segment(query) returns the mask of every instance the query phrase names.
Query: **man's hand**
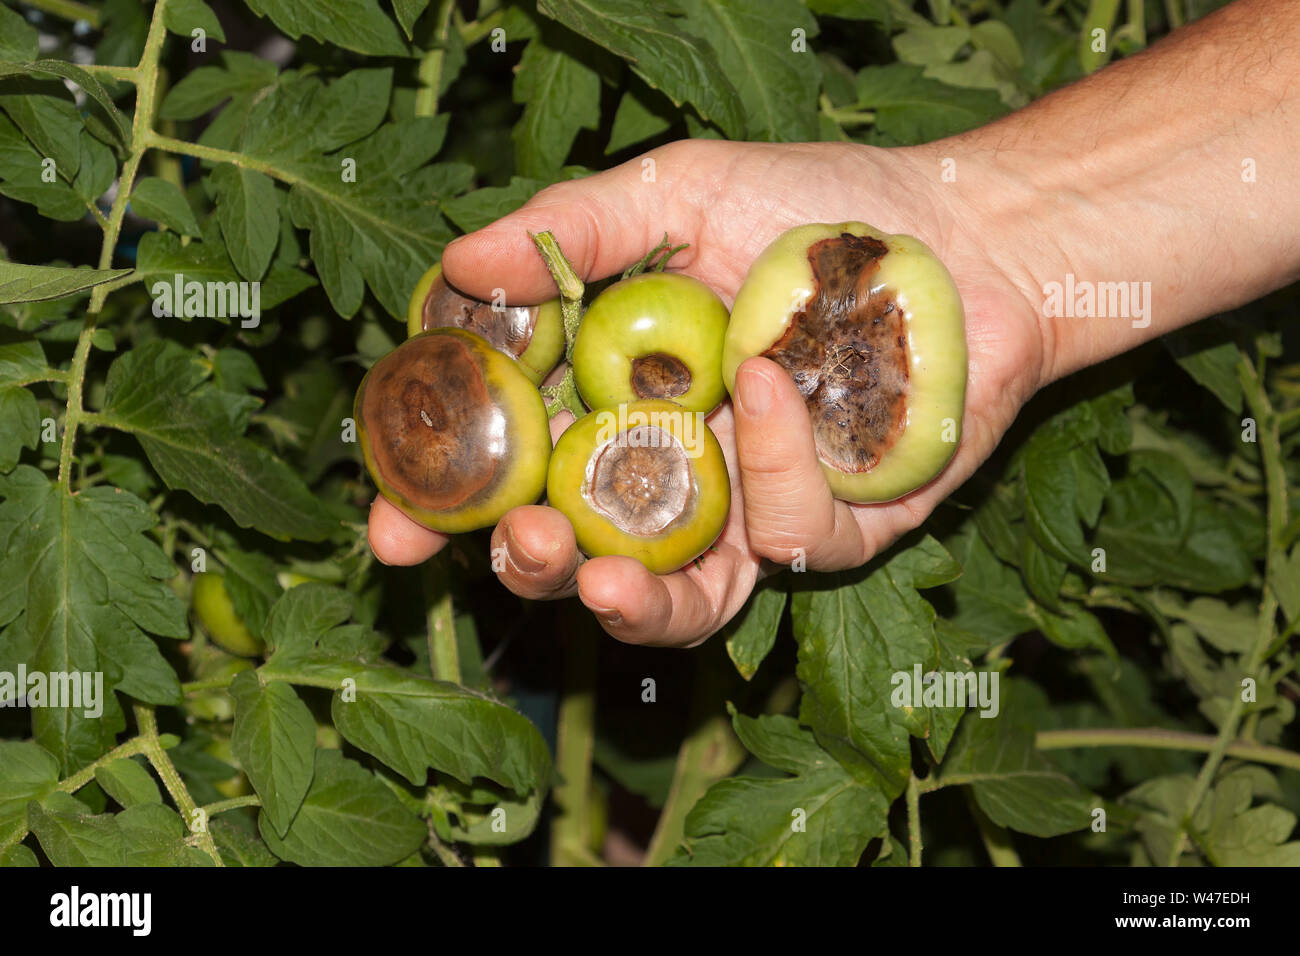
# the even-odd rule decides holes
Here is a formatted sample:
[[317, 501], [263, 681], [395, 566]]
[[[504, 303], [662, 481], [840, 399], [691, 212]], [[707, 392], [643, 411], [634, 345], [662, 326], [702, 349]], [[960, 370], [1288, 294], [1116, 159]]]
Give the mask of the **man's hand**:
[[[658, 578], [630, 557], [581, 558], [566, 517], [540, 505], [514, 509], [495, 529], [492, 544], [507, 549], [502, 581], [523, 598], [556, 598], [577, 594], [612, 636], [633, 643], [690, 646], [713, 634], [743, 606], [760, 574], [762, 558], [786, 565], [801, 557], [808, 571], [853, 568], [918, 524], [985, 459], [1041, 379], [1045, 353], [1031, 293], [998, 266], [1021, 258], [996, 248], [993, 234], [983, 229], [978, 212], [940, 184], [938, 160], [920, 150], [882, 150], [842, 144], [761, 145], [699, 140], [671, 144], [607, 172], [547, 188], [518, 212], [449, 245], [442, 260], [448, 280], [466, 293], [487, 299], [500, 286], [511, 303], [538, 302], [555, 294], [553, 284], [527, 233], [551, 230], [579, 274], [590, 281], [620, 272], [668, 235], [674, 243], [691, 243], [670, 265], [705, 282], [731, 303], [751, 263], [771, 240], [791, 226], [817, 221], [864, 220], [883, 230], [918, 235], [953, 273], [965, 306], [970, 367], [963, 437], [952, 462], [933, 483], [891, 504], [855, 505], [833, 500], [820, 469], [805, 404], [786, 373], [766, 359], [750, 359], [738, 373], [736, 408], [725, 402], [708, 420], [724, 449], [733, 484], [732, 513], [715, 549], [686, 569]], [[430, 558], [447, 540], [416, 525], [381, 498], [370, 513], [370, 541], [378, 558], [392, 564], [413, 564]], [[565, 414], [552, 424], [557, 433], [572, 420]]]

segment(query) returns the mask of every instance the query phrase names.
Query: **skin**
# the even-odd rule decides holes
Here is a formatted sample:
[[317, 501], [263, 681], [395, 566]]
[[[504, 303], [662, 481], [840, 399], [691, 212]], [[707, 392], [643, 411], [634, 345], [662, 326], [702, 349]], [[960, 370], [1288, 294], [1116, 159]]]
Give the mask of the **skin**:
[[[1206, 316], [1243, 304], [1300, 276], [1300, 61], [1282, 52], [1300, 48], [1300, 5], [1290, 0], [1239, 0], [1152, 47], [980, 130], [920, 147], [886, 150], [850, 144], [778, 145], [691, 141], [654, 149], [655, 183], [642, 181], [642, 158], [590, 178], [550, 186], [519, 211], [448, 246], [443, 260], [449, 279], [475, 296], [502, 285], [512, 301], [541, 302], [556, 291], [526, 232], [551, 229], [581, 276], [595, 278], [618, 272], [668, 234], [691, 245], [672, 264], [713, 287], [730, 305], [750, 264], [773, 238], [792, 225], [858, 219], [889, 233], [914, 234], [932, 248], [953, 274], [964, 304], [970, 366], [962, 440], [952, 461], [933, 483], [888, 504], [851, 505], [832, 498], [816, 458], [806, 411], [794, 386], [774, 363], [752, 358], [737, 373], [737, 397], [709, 418], [732, 473], [732, 507], [727, 528], [704, 564], [657, 578], [632, 559], [605, 556], [582, 563], [564, 515], [539, 505], [515, 509], [496, 527], [492, 544], [508, 548], [504, 585], [528, 599], [578, 595], [612, 636], [631, 643], [686, 646], [701, 642], [735, 615], [770, 562], [789, 564], [802, 549], [809, 571], [854, 568], [918, 524], [984, 462], [1030, 395], [1055, 379]], [[1126, 320], [1058, 318], [1044, 314], [1044, 287], [1071, 273], [1080, 281], [1150, 281], [1155, 307], [1143, 329]], [[380, 498], [370, 513], [370, 543], [380, 561], [413, 565], [437, 553], [447, 539], [418, 527]], [[1255, 182], [1242, 181], [1245, 160], [1254, 162]]]

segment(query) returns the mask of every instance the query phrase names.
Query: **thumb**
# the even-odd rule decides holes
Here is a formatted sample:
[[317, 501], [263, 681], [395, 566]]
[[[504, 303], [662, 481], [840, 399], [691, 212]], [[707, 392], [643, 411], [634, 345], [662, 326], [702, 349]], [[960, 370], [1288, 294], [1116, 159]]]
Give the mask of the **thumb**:
[[864, 541], [848, 505], [834, 499], [821, 468], [806, 404], [790, 378], [778, 365], [764, 358], [750, 358], [738, 369], [736, 382], [735, 427], [740, 468], [746, 529], [751, 549], [761, 556], [785, 565], [805, 556], [809, 570], [832, 570], [858, 566], [866, 558]]
[[493, 298], [494, 289], [503, 289], [508, 303], [523, 304], [545, 301], [556, 294], [556, 286], [528, 233], [552, 232], [577, 274], [588, 282], [617, 273], [638, 260], [658, 244], [666, 232], [674, 243], [688, 242], [693, 245], [674, 261], [675, 266], [687, 266], [694, 256], [694, 219], [675, 198], [673, 164], [664, 160], [662, 147], [646, 156], [660, 155], [652, 167], [656, 174], [646, 182], [642, 175], [644, 156], [583, 179], [563, 181], [544, 189], [518, 210], [481, 229], [456, 239], [445, 248], [442, 261], [447, 280], [466, 294], [485, 300]]

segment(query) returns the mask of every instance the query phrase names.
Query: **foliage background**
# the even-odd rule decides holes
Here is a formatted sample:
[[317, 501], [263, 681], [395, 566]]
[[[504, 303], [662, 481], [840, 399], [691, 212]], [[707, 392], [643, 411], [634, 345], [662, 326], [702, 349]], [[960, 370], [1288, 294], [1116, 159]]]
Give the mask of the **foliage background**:
[[[1013, 0], [673, 0], [543, 0], [539, 4], [397, 0], [46, 1], [0, 5], [0, 533], [0, 669], [103, 671], [114, 692], [101, 719], [63, 708], [0, 709], [0, 861], [8, 865], [619, 863], [747, 864], [1300, 863], [1294, 626], [1300, 615], [1300, 528], [1288, 508], [1300, 433], [1300, 364], [1280, 321], [1295, 314], [1293, 289], [1062, 382], [1033, 401], [990, 463], [918, 532], [859, 572], [773, 578], [725, 633], [693, 653], [630, 648], [597, 637], [580, 608], [516, 601], [490, 574], [486, 534], [466, 536], [424, 570], [380, 567], [364, 545], [370, 487], [343, 426], [363, 370], [400, 341], [407, 295], [449, 239], [510, 211], [546, 184], [616, 163], [680, 136], [909, 144], [973, 128], [1103, 64], [1085, 39], [1100, 24], [1121, 55], [1217, 5], [1213, 0]], [[889, 674], [915, 665], [1000, 672], [1003, 712], [991, 721], [950, 709], [889, 707]], [[262, 324], [154, 316], [149, 287], [180, 272], [200, 280], [260, 280]], [[186, 613], [197, 552], [225, 577], [235, 608], [268, 647], [254, 670], [217, 650]], [[1242, 701], [1241, 676], [1258, 679], [1255, 700]], [[356, 182], [340, 178], [342, 160], [356, 160]]]

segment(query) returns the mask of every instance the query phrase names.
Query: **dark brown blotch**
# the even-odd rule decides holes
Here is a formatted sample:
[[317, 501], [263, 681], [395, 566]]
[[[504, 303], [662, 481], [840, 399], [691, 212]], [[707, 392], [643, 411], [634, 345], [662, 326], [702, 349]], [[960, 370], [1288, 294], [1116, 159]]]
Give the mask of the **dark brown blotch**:
[[489, 490], [504, 467], [509, 450], [503, 410], [493, 402], [472, 348], [464, 340], [450, 336], [427, 336], [411, 339], [376, 363], [367, 377], [360, 411], [377, 468], [389, 491], [422, 509], [438, 511], [458, 507]]
[[538, 306], [506, 306], [494, 309], [493, 305], [465, 296], [448, 284], [440, 272], [433, 282], [425, 298], [422, 310], [422, 329], [426, 331], [442, 327], [457, 327], [477, 333], [501, 351], [517, 359], [528, 348], [535, 329], [538, 312]]
[[672, 399], [684, 394], [691, 388], [692, 378], [689, 368], [677, 357], [664, 353], [655, 353], [633, 359], [630, 383], [636, 395], [643, 399]]
[[845, 234], [815, 243], [807, 251], [816, 287], [804, 311], [794, 314], [784, 335], [763, 354], [787, 370], [807, 403], [820, 458], [839, 471], [852, 474], [870, 471], [895, 443], [905, 427], [909, 389], [909, 369], [904, 318], [891, 289], [872, 287], [887, 247], [878, 239]]

